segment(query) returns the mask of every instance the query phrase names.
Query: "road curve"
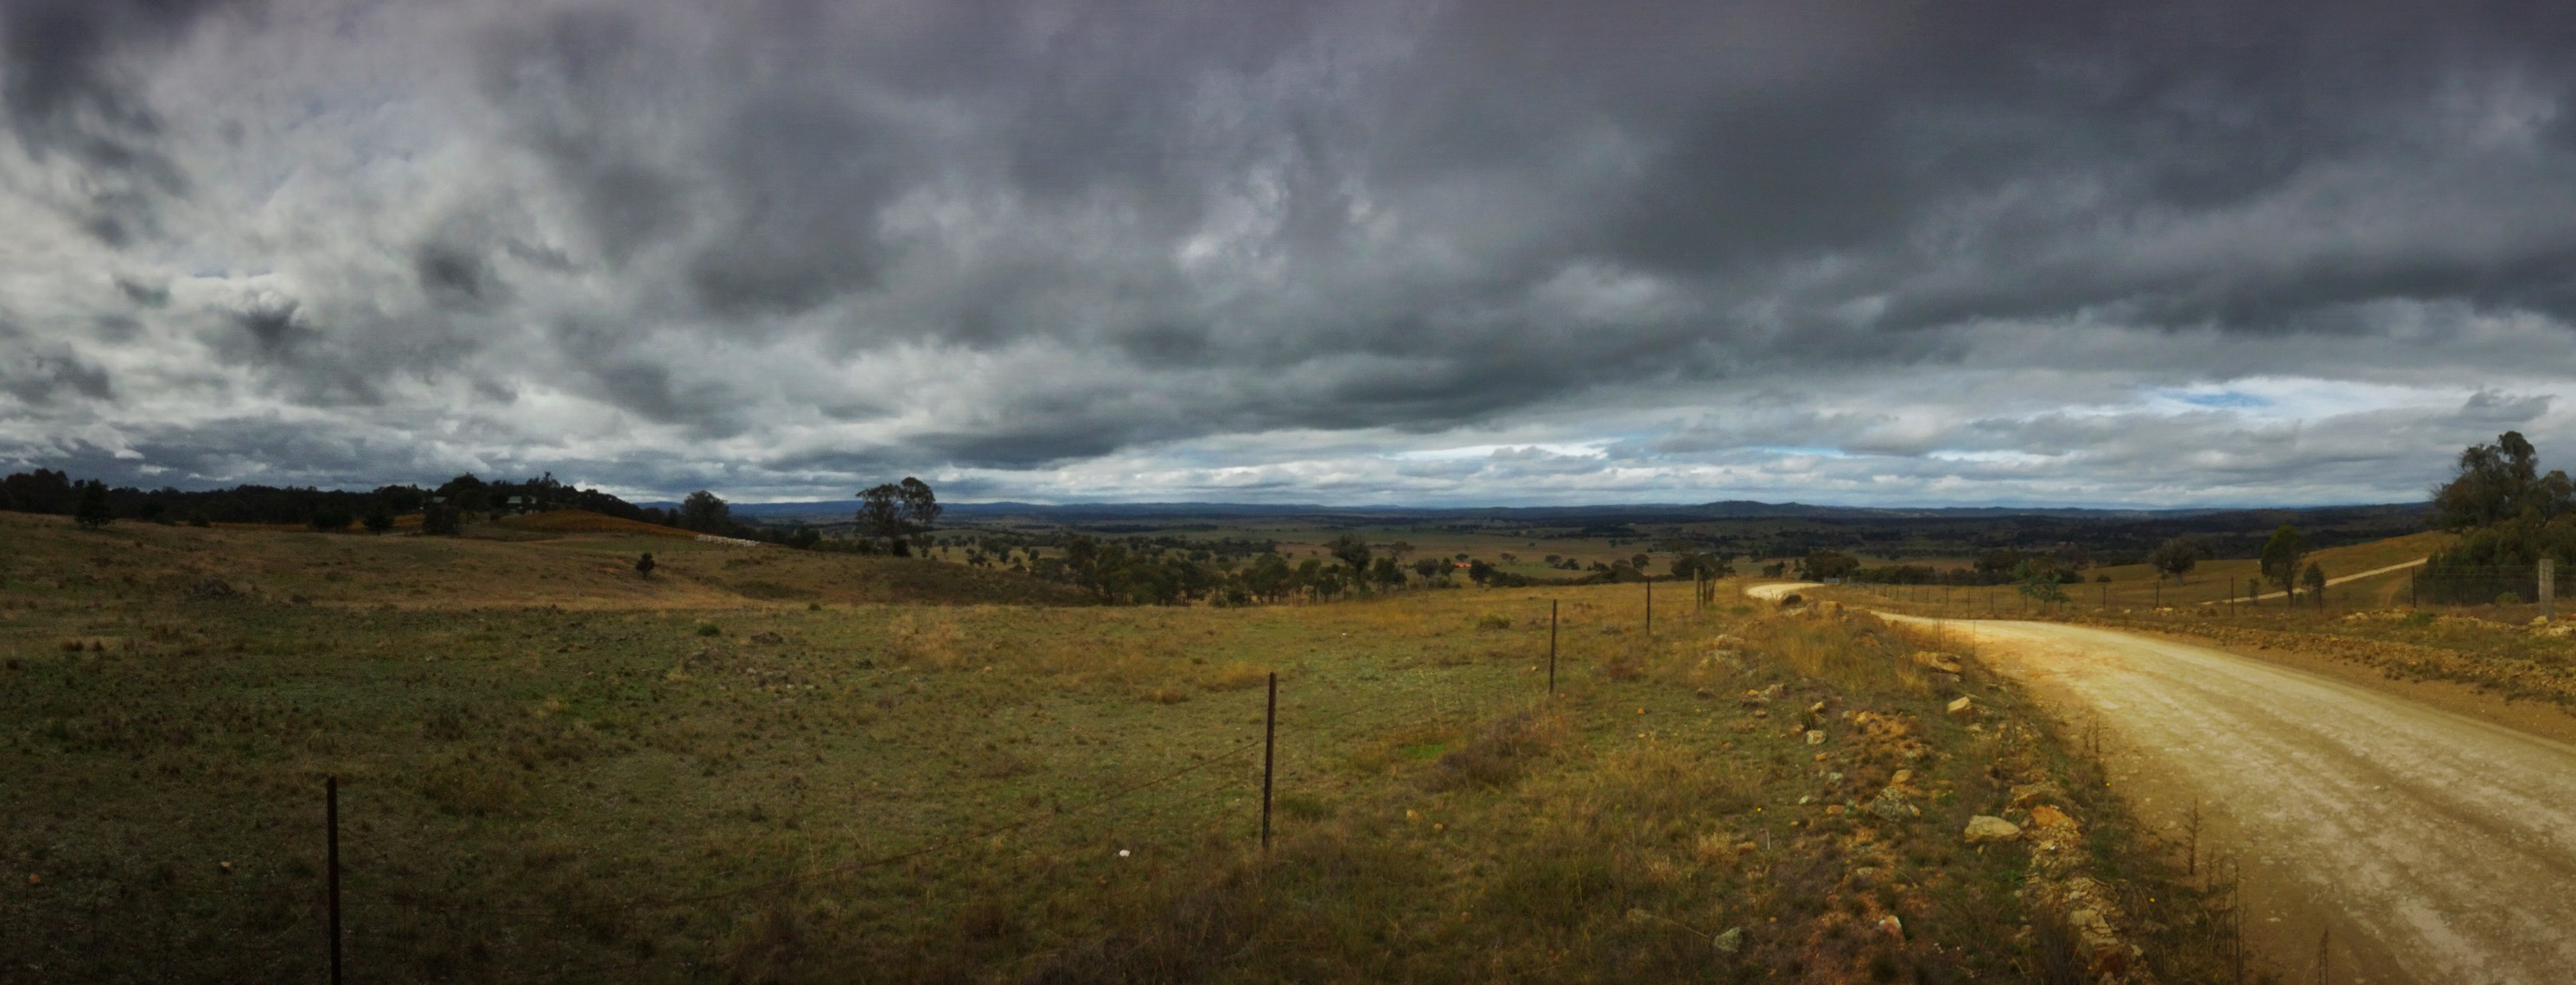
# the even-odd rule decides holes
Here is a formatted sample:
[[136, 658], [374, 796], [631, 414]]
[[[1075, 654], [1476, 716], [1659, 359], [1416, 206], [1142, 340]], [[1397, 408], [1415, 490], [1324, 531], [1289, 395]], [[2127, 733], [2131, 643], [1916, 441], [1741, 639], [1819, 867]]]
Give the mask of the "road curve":
[[[2143, 820], [2162, 827], [2195, 799], [2212, 818], [2205, 838], [2245, 858], [2250, 932], [2289, 970], [2305, 977], [2325, 931], [2331, 931], [2332, 981], [2565, 983], [2576, 970], [2576, 748], [2348, 683], [2199, 646], [2094, 628], [2048, 623], [1979, 620], [1973, 630], [1978, 657], [2075, 723], [2098, 722], [2113, 752], [2106, 761]], [[1753, 594], [1772, 597], [1801, 586], [1760, 586]], [[1949, 621], [1954, 638], [1967, 628]]]

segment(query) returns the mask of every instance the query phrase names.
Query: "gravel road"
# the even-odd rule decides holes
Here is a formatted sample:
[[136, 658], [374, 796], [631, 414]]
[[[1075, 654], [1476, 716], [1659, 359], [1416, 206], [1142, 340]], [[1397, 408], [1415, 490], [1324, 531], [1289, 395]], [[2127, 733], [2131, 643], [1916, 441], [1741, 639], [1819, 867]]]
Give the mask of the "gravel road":
[[[2576, 747], [2329, 678], [2200, 646], [2088, 627], [2033, 622], [1975, 621], [1974, 646], [1984, 664], [2022, 682], [2080, 738], [2099, 725], [2113, 779], [2145, 822], [2160, 827], [2178, 821], [2195, 800], [2205, 815], [2203, 845], [2243, 860], [2249, 934], [2280, 972], [2309, 981], [2323, 944], [2333, 982], [2564, 982], [2576, 980]], [[1764, 586], [1755, 593], [1774, 596], [1798, 586]], [[1956, 640], [1968, 624], [1950, 621], [1944, 631]]]

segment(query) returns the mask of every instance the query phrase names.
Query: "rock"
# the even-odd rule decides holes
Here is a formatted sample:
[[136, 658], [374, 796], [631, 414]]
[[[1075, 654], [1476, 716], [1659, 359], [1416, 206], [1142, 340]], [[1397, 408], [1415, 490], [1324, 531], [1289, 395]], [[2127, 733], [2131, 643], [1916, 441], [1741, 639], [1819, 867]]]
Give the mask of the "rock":
[[1867, 809], [1874, 815], [1889, 821], [1900, 821], [1917, 815], [1919, 811], [1906, 802], [1892, 785], [1883, 791], [1870, 802]]
[[1802, 604], [1804, 600], [1799, 594], [1793, 592], [1783, 595], [1778, 603], [1780, 607], [1785, 608], [1796, 606]]
[[1877, 923], [1878, 930], [1889, 938], [1900, 941], [1904, 939], [1903, 927], [1900, 918], [1892, 913], [1882, 917]]
[[2043, 804], [2030, 808], [2030, 823], [2032, 827], [2044, 829], [2060, 827], [2071, 827], [2075, 824], [2070, 817], [2054, 806]]
[[1956, 674], [1962, 673], [1962, 666], [1955, 657], [1949, 654], [1931, 651], [1918, 651], [1911, 656], [1916, 665], [1943, 673]]
[[1891, 789], [1901, 787], [1909, 783], [1913, 776], [1913, 771], [1909, 769], [1898, 769], [1891, 777], [1888, 785]]
[[1971, 818], [1964, 831], [1965, 841], [1969, 844], [2012, 841], [2020, 837], [2020, 827], [2000, 817], [1980, 815]]
[[1719, 953], [1732, 954], [1740, 951], [1743, 944], [1744, 932], [1741, 926], [1728, 929], [1713, 938], [1713, 944]]
[[2014, 785], [2010, 790], [2010, 806], [2017, 808], [2026, 808], [2059, 794], [2058, 788], [2051, 783]]
[[1971, 696], [1962, 696], [1949, 702], [1946, 706], [1946, 713], [1953, 718], [1962, 719], [1968, 719], [1976, 717], [1980, 710]]
[[1821, 745], [1825, 740], [1825, 733], [1819, 730], [1809, 730], [1805, 732], [1805, 740], [1808, 745]]

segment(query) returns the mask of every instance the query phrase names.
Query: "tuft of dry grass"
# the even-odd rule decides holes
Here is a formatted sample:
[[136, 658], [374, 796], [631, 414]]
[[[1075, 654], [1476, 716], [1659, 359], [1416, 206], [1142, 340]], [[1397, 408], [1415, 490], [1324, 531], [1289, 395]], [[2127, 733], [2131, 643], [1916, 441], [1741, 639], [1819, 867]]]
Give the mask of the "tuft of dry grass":
[[1238, 690], [1266, 685], [1269, 672], [1251, 663], [1243, 661], [1233, 661], [1217, 669], [1208, 676], [1205, 684], [1208, 689], [1217, 691]]

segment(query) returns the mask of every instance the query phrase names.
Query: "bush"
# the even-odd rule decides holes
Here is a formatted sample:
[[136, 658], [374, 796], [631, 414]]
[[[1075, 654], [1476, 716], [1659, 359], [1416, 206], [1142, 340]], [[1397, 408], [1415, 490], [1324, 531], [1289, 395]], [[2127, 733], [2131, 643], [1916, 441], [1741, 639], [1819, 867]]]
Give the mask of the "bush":
[[328, 532], [344, 530], [353, 525], [354, 519], [347, 510], [335, 507], [323, 507], [314, 511], [308, 519], [308, 524], [316, 531]]
[[460, 512], [452, 506], [433, 503], [424, 508], [422, 529], [424, 533], [436, 535], [454, 535], [460, 533], [462, 518]]
[[361, 523], [371, 532], [382, 533], [390, 529], [395, 524], [395, 517], [385, 506], [380, 503], [370, 508]]

